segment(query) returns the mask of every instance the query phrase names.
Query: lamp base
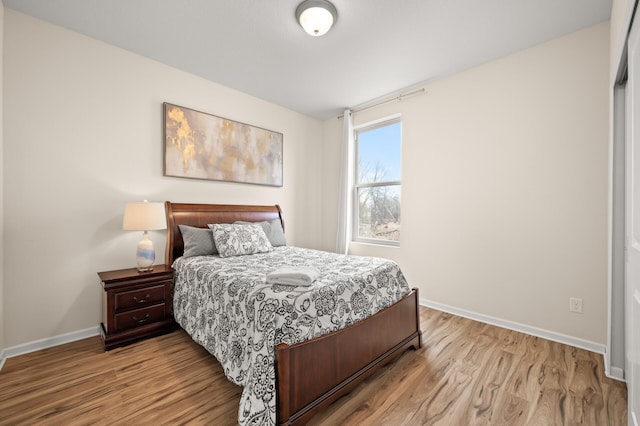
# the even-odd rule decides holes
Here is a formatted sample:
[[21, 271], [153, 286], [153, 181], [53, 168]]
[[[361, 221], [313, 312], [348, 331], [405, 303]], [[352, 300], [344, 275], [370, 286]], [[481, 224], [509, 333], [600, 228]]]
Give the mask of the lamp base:
[[147, 272], [153, 270], [153, 266], [155, 259], [155, 252], [152, 241], [148, 239], [147, 232], [146, 230], [143, 235], [143, 239], [137, 244], [136, 259], [137, 267], [139, 272]]

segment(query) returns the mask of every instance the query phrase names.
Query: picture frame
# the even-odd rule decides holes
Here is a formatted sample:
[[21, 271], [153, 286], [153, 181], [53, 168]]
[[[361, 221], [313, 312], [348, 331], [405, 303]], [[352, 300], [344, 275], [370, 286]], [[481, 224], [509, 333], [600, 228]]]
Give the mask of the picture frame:
[[253, 184], [279, 187], [283, 187], [283, 134], [218, 116], [165, 102], [163, 108], [164, 176]]

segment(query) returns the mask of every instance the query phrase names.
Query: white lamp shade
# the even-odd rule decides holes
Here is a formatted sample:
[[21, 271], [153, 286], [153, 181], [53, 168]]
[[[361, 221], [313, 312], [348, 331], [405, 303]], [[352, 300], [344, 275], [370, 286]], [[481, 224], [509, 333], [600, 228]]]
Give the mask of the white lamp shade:
[[304, 30], [309, 34], [313, 36], [321, 36], [327, 33], [333, 25], [335, 20], [337, 17], [337, 12], [334, 6], [326, 0], [307, 0], [298, 6], [296, 13], [298, 21]]
[[126, 203], [124, 213], [122, 230], [133, 230], [142, 231], [166, 229], [166, 217], [164, 203], [156, 202], [148, 202], [138, 202]]

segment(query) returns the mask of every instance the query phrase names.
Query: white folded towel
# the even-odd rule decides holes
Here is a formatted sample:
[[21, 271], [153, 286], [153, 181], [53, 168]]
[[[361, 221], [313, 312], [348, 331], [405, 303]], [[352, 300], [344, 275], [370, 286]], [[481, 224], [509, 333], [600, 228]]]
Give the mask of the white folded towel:
[[317, 279], [320, 274], [318, 269], [311, 267], [285, 267], [273, 271], [267, 275], [266, 280], [267, 284], [280, 284], [294, 286], [309, 286]]

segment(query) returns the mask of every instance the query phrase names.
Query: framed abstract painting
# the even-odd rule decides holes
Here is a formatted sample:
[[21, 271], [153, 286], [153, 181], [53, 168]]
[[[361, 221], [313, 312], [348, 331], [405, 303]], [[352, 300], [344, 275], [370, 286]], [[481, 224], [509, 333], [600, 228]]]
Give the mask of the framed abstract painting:
[[283, 134], [168, 103], [164, 103], [164, 175], [167, 176], [275, 186], [281, 187], [283, 183]]

